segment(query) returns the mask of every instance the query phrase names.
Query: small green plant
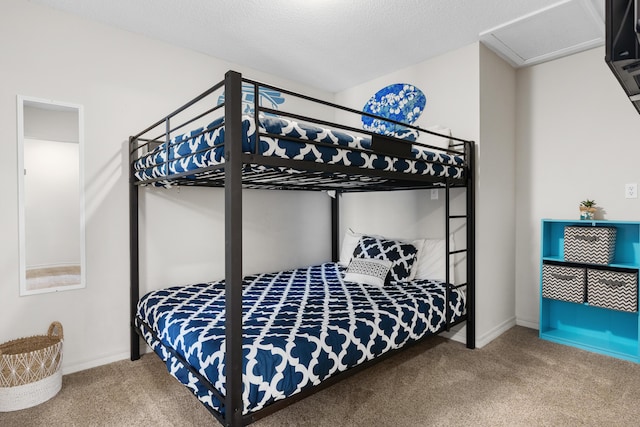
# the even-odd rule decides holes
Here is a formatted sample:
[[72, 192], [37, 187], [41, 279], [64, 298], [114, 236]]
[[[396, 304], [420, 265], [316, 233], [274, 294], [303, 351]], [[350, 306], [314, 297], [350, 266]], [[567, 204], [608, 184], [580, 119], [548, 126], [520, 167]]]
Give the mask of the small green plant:
[[594, 207], [596, 204], [595, 200], [591, 200], [587, 199], [583, 201], [582, 201], [580, 205], [588, 208]]

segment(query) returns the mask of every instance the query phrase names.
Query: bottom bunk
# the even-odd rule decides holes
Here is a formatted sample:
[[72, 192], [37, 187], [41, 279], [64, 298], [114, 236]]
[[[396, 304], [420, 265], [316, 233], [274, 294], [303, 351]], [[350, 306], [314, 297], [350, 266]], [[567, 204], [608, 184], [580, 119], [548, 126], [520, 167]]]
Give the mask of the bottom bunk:
[[[465, 319], [465, 291], [439, 281], [429, 280], [389, 281], [382, 286], [346, 280], [347, 268], [337, 263], [326, 263], [320, 265], [280, 272], [247, 276], [243, 282], [242, 310], [243, 314], [243, 372], [242, 381], [243, 413], [245, 417], [279, 401], [305, 391], [341, 373], [429, 335], [436, 334]], [[225, 282], [219, 281], [151, 291], [138, 302], [135, 325], [151, 348], [165, 361], [169, 372], [192, 391], [218, 419], [224, 418], [225, 371]]]

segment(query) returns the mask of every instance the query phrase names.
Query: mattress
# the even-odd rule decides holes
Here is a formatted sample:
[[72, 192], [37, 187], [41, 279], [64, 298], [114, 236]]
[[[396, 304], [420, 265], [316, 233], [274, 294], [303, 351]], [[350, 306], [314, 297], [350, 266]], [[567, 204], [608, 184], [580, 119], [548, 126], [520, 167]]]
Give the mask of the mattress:
[[[461, 178], [464, 170], [464, 160], [462, 156], [449, 154], [440, 150], [432, 150], [420, 145], [412, 145], [409, 159], [380, 154], [371, 151], [371, 139], [335, 129], [328, 129], [311, 124], [274, 116], [259, 116], [260, 137], [256, 148], [256, 124], [253, 116], [244, 115], [242, 121], [242, 152], [295, 160], [299, 160], [421, 175], [457, 178]], [[134, 161], [135, 178], [140, 181], [152, 180], [156, 181], [161, 178], [224, 164], [224, 118], [219, 118], [205, 127], [175, 137], [170, 141], [168, 155], [165, 143]]]
[[[381, 288], [343, 280], [345, 268], [336, 263], [326, 263], [320, 265], [274, 273], [247, 276], [243, 283], [243, 414], [258, 410], [273, 402], [295, 394], [336, 374], [428, 335], [440, 332], [446, 325], [444, 305], [446, 294], [443, 282], [424, 280], [388, 284]], [[165, 362], [170, 373], [189, 388], [206, 405], [223, 415], [224, 409], [219, 400], [208, 390], [203, 381], [188, 371], [180, 360], [186, 361], [224, 397], [225, 393], [225, 376], [224, 281], [155, 290], [141, 298], [137, 307], [136, 323], [148, 344]], [[451, 288], [449, 303], [450, 322], [455, 322], [465, 314], [465, 293]]]

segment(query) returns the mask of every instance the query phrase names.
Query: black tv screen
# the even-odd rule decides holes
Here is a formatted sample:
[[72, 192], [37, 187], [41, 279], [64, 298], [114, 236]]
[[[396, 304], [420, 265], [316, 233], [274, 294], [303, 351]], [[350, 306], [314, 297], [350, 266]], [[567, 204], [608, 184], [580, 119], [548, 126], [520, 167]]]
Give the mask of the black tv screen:
[[638, 40], [640, 43], [640, 2], [636, 0], [634, 5], [635, 11], [634, 17], [635, 19], [635, 29]]
[[638, 31], [640, 27], [640, 0], [606, 0], [606, 54], [605, 59], [607, 63], [630, 99], [640, 114], [640, 35]]

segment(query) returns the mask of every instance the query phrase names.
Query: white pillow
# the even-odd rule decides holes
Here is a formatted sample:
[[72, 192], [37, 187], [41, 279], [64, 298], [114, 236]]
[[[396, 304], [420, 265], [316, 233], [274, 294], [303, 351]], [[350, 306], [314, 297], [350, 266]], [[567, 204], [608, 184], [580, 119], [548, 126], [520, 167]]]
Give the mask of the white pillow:
[[344, 280], [358, 283], [362, 283], [380, 287], [384, 286], [386, 278], [392, 265], [390, 260], [369, 259], [357, 258], [353, 258], [350, 263], [346, 272]]
[[340, 254], [339, 264], [346, 267], [348, 266], [351, 260], [355, 249], [362, 234], [353, 232], [350, 228], [345, 233], [342, 243]]
[[[426, 144], [443, 149], [449, 149], [450, 142], [450, 138], [445, 138], [427, 133], [423, 132], [418, 140], [419, 143]], [[451, 136], [451, 131], [449, 128], [445, 128], [438, 125], [428, 127], [425, 129], [436, 133], [444, 135]], [[425, 147], [418, 145], [413, 145], [413, 148], [420, 153], [430, 152], [443, 153], [443, 151], [434, 149], [429, 147]]]
[[[365, 234], [361, 233], [357, 233], [349, 228], [345, 233], [343, 239], [340, 253], [339, 264], [346, 267], [349, 265], [353, 257], [353, 253], [356, 248], [360, 238]], [[410, 281], [415, 279], [417, 271], [417, 265], [419, 262], [420, 254], [424, 243], [424, 239], [419, 239], [411, 241], [404, 239], [392, 239], [377, 235], [366, 234], [368, 236], [390, 240], [395, 240], [412, 244], [418, 250], [417, 259], [412, 268], [407, 281]]]
[[[446, 253], [445, 239], [424, 239], [422, 247], [418, 254], [418, 266], [417, 264], [415, 280], [429, 279], [442, 281], [446, 281], [446, 259], [449, 258], [450, 278], [450, 283], [455, 283], [454, 274], [454, 257], [449, 257]], [[453, 238], [451, 236], [450, 241], [450, 252], [455, 250]]]

